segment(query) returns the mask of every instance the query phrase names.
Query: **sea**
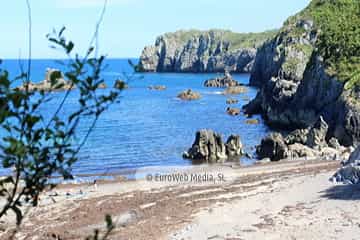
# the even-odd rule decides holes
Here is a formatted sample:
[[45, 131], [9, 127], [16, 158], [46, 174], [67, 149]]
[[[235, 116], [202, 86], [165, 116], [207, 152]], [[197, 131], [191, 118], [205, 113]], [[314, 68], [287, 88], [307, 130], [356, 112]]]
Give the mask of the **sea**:
[[[226, 101], [228, 97], [221, 93], [223, 89], [213, 88], [207, 88], [203, 86], [205, 80], [222, 75], [215, 73], [198, 74], [188, 73], [134, 73], [133, 69], [129, 64], [127, 59], [107, 59], [105, 68], [102, 75], [109, 87], [117, 79], [128, 80], [129, 88], [122, 92], [118, 103], [113, 104], [106, 112], [102, 114], [95, 127], [79, 154], [79, 159], [73, 167], [73, 174], [78, 177], [85, 176], [96, 176], [119, 173], [144, 167], [165, 166], [184, 166], [191, 165], [192, 161], [182, 158], [182, 153], [192, 146], [196, 131], [203, 129], [211, 129], [222, 134], [224, 141], [231, 134], [239, 134], [247, 152], [254, 154], [254, 148], [270, 130], [264, 123], [260, 116], [251, 117], [259, 120], [259, 124], [246, 124], [247, 117], [243, 114], [236, 116], [229, 116], [226, 112], [227, 105]], [[31, 78], [33, 82], [42, 81], [45, 77], [46, 68], [57, 68], [63, 70], [64, 66], [60, 64], [58, 60], [46, 60], [36, 59], [31, 61]], [[1, 68], [8, 70], [12, 78], [20, 73], [21, 66], [26, 69], [27, 60], [8, 60], [4, 59]], [[51, 116], [56, 106], [64, 96], [64, 92], [52, 93], [52, 101], [43, 107], [41, 111], [46, 116]], [[182, 101], [177, 98], [178, 93], [187, 89], [191, 89], [200, 93], [202, 98], [196, 101]], [[76, 89], [71, 93], [64, 106], [64, 115], [76, 110], [78, 93]], [[250, 86], [248, 92], [235, 96], [240, 102], [234, 106], [240, 108], [256, 95], [257, 89]], [[86, 134], [90, 121], [85, 119], [78, 129], [78, 141]], [[248, 85], [250, 74], [232, 74], [235, 80]], [[166, 91], [152, 91], [147, 88], [152, 85], [166, 85]], [[242, 156], [238, 161], [241, 165], [253, 164], [254, 160]], [[5, 174], [9, 171], [0, 167], [0, 176]], [[136, 63], [138, 59], [130, 59]]]

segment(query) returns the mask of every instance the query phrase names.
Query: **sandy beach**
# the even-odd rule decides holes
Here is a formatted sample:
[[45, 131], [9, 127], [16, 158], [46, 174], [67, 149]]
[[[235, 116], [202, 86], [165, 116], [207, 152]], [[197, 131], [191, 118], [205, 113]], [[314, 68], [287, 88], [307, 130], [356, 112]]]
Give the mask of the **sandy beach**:
[[[62, 185], [51, 191], [44, 193], [38, 207], [29, 211], [20, 230], [14, 239], [83, 239], [92, 233], [94, 229], [104, 230], [104, 214], [111, 214], [116, 225], [110, 239], [310, 239], [356, 239], [360, 234], [360, 205], [358, 201], [360, 194], [353, 191], [355, 187], [330, 183], [329, 178], [339, 166], [339, 161], [318, 161], [289, 161], [261, 164], [248, 167], [231, 166], [215, 167], [194, 167], [185, 171], [188, 173], [205, 171], [209, 174], [221, 172], [226, 178], [226, 182], [198, 184], [150, 181], [145, 179], [129, 181], [120, 180], [104, 182], [96, 184]], [[5, 239], [12, 233], [7, 226], [11, 220], [11, 216], [2, 223], [0, 238]]]

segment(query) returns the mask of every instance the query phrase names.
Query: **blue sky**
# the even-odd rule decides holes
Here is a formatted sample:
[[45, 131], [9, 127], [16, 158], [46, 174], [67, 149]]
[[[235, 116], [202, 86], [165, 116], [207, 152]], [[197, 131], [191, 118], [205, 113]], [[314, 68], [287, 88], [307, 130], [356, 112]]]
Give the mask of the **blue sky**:
[[[286, 18], [304, 8], [311, 0], [298, 0], [294, 1], [284, 0], [206, 0], [109, 0], [108, 6], [100, 33], [100, 52], [111, 57], [138, 57], [144, 45], [152, 44], [157, 36], [163, 33], [183, 29], [201, 29], [218, 28], [229, 29], [236, 32], [256, 32], [280, 27]], [[60, 58], [65, 56], [50, 48], [45, 36], [54, 28], [60, 29], [63, 25], [67, 27], [66, 35], [75, 42], [77, 51], [82, 52], [88, 44], [93, 32], [103, 4], [103, 0], [30, 0], [32, 6], [33, 28], [33, 58]], [[0, 51], [0, 58], [15, 58], [27, 56], [27, 12], [25, 0], [15, 0], [2, 2], [0, 28], [2, 29]]]

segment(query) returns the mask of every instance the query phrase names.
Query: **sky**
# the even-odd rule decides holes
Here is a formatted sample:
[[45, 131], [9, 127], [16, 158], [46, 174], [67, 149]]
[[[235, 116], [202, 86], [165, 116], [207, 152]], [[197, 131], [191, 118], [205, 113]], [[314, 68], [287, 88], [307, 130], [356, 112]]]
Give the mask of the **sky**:
[[[144, 46], [153, 44], [157, 36], [166, 32], [171, 32], [182, 29], [199, 29], [203, 30], [215, 28], [231, 30], [235, 32], [258, 32], [281, 27], [283, 22], [290, 16], [295, 14], [306, 6], [310, 0], [228, 0], [109, 0], [99, 34], [99, 52], [111, 58], [120, 58], [139, 57]], [[75, 43], [75, 51], [83, 53], [88, 46], [95, 29], [96, 24], [101, 12], [104, 0], [29, 0], [31, 5], [32, 19], [32, 58], [65, 58], [62, 53], [50, 48], [45, 35], [55, 29], [61, 29], [64, 25], [66, 28], [65, 35]], [[26, 0], [3, 1], [1, 10], [0, 23], [1, 34], [0, 41], [0, 58], [26, 58], [28, 54], [28, 20]]]

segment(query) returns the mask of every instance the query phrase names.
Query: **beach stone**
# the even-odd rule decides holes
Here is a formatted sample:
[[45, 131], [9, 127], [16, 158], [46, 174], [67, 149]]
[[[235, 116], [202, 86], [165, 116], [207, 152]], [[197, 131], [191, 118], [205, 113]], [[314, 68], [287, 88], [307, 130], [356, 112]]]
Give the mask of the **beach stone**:
[[201, 98], [201, 97], [200, 93], [195, 92], [190, 89], [184, 91], [180, 93], [179, 93], [177, 97], [183, 100], [196, 100]]

